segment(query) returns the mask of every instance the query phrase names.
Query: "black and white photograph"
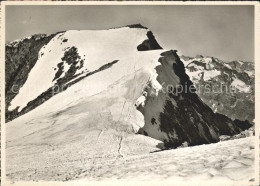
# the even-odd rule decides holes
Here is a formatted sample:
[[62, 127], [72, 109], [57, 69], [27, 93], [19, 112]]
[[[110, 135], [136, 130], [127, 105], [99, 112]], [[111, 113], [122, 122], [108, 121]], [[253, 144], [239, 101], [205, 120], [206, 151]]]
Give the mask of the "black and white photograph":
[[259, 137], [256, 98], [260, 93], [257, 66], [260, 62], [256, 52], [257, 31], [259, 3], [248, 2], [227, 4], [198, 3], [144, 2], [115, 2], [111, 3], [93, 2], [70, 3], [58, 2], [37, 2], [32, 3], [4, 2], [1, 6], [1, 35], [1, 88], [1, 143], [2, 185], [54, 185], [59, 182], [65, 185], [121, 183], [143, 183], [203, 185], [259, 185]]

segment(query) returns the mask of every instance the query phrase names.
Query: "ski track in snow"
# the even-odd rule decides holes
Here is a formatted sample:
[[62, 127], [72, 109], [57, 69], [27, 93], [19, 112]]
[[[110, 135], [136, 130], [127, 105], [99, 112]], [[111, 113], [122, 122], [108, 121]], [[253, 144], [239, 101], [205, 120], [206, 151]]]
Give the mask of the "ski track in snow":
[[119, 147], [118, 148], [118, 152], [120, 156], [120, 157], [124, 157], [124, 156], [121, 151], [122, 146], [123, 136], [120, 136]]

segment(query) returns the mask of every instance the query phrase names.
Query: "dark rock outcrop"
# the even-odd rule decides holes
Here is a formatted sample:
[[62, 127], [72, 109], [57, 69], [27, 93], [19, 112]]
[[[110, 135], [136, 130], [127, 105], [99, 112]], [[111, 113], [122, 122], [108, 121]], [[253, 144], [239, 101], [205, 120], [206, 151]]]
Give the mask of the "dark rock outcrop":
[[150, 31], [148, 31], [147, 34], [148, 39], [144, 41], [139, 45], [137, 46], [137, 50], [140, 51], [154, 50], [158, 49], [162, 49], [162, 48], [158, 43], [155, 38], [152, 32]]
[[[74, 47], [69, 48], [65, 51], [64, 55], [61, 60], [63, 61], [59, 63], [58, 62], [57, 67], [58, 69], [53, 80], [59, 79], [57, 83], [61, 85], [62, 84], [66, 83], [74, 78], [75, 78], [75, 74], [77, 70], [82, 68], [83, 67], [84, 59], [81, 59], [81, 58], [78, 53], [77, 48], [73, 46]], [[60, 78], [61, 75], [64, 71], [64, 63], [66, 63], [69, 67], [69, 68], [65, 74], [64, 77]]]
[[144, 29], [148, 29], [148, 28], [140, 24], [131, 24], [133, 25], [128, 25], [125, 27], [134, 28], [139, 28]]
[[251, 62], [244, 62], [236, 61], [232, 61], [228, 63], [233, 69], [237, 71], [242, 72], [246, 70], [254, 70], [254, 64]]
[[[25, 83], [28, 77], [29, 73], [34, 66], [38, 59], [40, 49], [50, 41], [56, 34], [53, 34], [49, 36], [42, 34], [37, 34], [39, 35], [34, 35], [30, 38], [26, 38], [22, 41], [18, 41], [11, 43], [7, 44], [5, 48], [6, 52], [5, 73], [5, 80], [6, 84], [5, 87], [6, 105], [7, 109], [12, 99], [18, 94], [19, 90]], [[9, 113], [6, 109], [6, 114], [7, 121], [9, 117]]]
[[251, 127], [252, 127], [252, 125], [249, 121], [245, 120], [247, 121], [241, 121], [237, 119], [235, 119], [234, 122], [236, 125], [237, 126], [243, 130], [245, 130]]

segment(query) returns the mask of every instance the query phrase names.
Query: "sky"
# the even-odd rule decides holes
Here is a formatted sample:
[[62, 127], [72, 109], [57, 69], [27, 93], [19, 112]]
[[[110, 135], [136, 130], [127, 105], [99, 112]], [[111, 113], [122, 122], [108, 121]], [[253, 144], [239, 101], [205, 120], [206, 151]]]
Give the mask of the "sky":
[[33, 5], [27, 6], [8, 5], [6, 8], [6, 42], [8, 42], [35, 34], [42, 33], [49, 34], [67, 30], [96, 30], [105, 29], [139, 23], [147, 27], [152, 31], [160, 45], [165, 49], [177, 49], [178, 53], [188, 56], [195, 56], [199, 54], [206, 56], [213, 56], [226, 61], [237, 60], [254, 61], [254, 6], [246, 5], [212, 5], [184, 5], [151, 5], [117, 5], [80, 5], [82, 6], [70, 5]]

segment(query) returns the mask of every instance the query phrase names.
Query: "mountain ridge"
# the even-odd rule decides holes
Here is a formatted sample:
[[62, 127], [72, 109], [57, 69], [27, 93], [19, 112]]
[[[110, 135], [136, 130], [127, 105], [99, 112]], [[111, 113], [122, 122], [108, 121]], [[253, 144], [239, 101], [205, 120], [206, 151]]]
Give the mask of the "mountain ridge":
[[[221, 114], [215, 113], [205, 104], [200, 99], [195, 93], [183, 92], [177, 95], [163, 91], [164, 81], [168, 85], [182, 86], [186, 85], [193, 86], [189, 76], [185, 72], [184, 65], [177, 54], [177, 50], [166, 51], [161, 48], [150, 30], [136, 25], [132, 27], [127, 27], [97, 31], [72, 31], [60, 32], [47, 39], [40, 39], [39, 52], [36, 51], [32, 60], [35, 64], [31, 69], [18, 72], [24, 74], [29, 73], [18, 86], [22, 89], [15, 95], [8, 95], [11, 90], [7, 88], [6, 117], [12, 127], [16, 128], [15, 123], [28, 122], [34, 118], [48, 118], [48, 123], [61, 117], [59, 113], [68, 113], [74, 115], [71, 110], [82, 108], [81, 113], [88, 123], [88, 115], [94, 111], [108, 113], [107, 121], [115, 124], [115, 129], [130, 133], [140, 133], [164, 142], [166, 146], [176, 148], [186, 141], [191, 145], [210, 143], [219, 141], [219, 135], [234, 135], [239, 133], [243, 130], [237, 124], [227, 117]], [[95, 107], [92, 111], [82, 111], [89, 108], [79, 100], [89, 100], [93, 96], [97, 104], [108, 104], [104, 108]], [[114, 91], [115, 87], [123, 87], [116, 96], [106, 91]], [[30, 95], [25, 91], [32, 86], [39, 88]], [[96, 118], [97, 126], [102, 126], [103, 116]], [[17, 52], [16, 45], [14, 49], [7, 45], [7, 52], [11, 49]], [[252, 124], [243, 122], [246, 129]], [[55, 88], [62, 90], [53, 95]], [[5, 62], [12, 61], [11, 56]], [[25, 52], [25, 56], [33, 54]], [[18, 126], [23, 128], [26, 126], [21, 124]], [[172, 91], [178, 91], [175, 86]], [[26, 131], [23, 135], [29, 134]], [[18, 52], [18, 57], [22, 54]], [[36, 86], [40, 83], [40, 87]], [[88, 102], [92, 105], [92, 101]]]

